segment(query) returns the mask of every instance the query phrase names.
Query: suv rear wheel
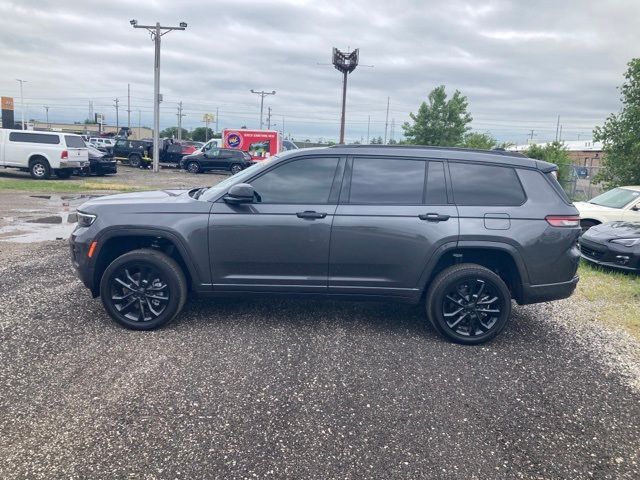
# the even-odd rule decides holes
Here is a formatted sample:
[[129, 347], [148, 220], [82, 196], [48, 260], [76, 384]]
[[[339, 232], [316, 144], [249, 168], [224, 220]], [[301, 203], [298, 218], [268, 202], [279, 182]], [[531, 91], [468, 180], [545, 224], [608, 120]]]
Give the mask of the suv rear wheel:
[[440, 334], [457, 343], [473, 345], [489, 341], [501, 332], [506, 325], [511, 311], [511, 297], [508, 287], [499, 276], [487, 268], [474, 264], [460, 264], [448, 268], [438, 274], [429, 288], [426, 300], [427, 315], [434, 327]]
[[192, 161], [188, 163], [186, 168], [189, 173], [191, 173], [196, 174], [200, 172], [200, 167], [198, 163], [199, 162]]
[[29, 171], [32, 178], [37, 179], [49, 179], [51, 175], [51, 170], [47, 160], [43, 158], [39, 157], [34, 159], [30, 162]]
[[60, 169], [55, 171], [55, 173], [58, 178], [62, 179], [66, 179], [70, 178], [73, 172], [71, 169]]
[[232, 164], [230, 168], [230, 171], [233, 176], [241, 171], [242, 171], [242, 166], [239, 164]]
[[138, 249], [125, 254], [115, 259], [105, 270], [100, 283], [100, 293], [102, 302], [106, 310], [115, 321], [128, 328], [138, 330], [151, 330], [167, 324], [177, 316], [186, 301], [187, 293], [187, 286], [184, 274], [178, 264], [170, 257], [161, 252], [150, 249]]
[[141, 166], [142, 160], [140, 156], [136, 154], [129, 156], [129, 164], [131, 167], [138, 168]]

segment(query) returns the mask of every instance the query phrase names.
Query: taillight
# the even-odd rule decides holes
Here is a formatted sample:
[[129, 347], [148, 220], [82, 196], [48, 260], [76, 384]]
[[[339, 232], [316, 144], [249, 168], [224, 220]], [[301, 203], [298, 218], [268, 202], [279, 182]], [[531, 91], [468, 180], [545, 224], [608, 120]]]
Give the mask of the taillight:
[[576, 227], [580, 226], [580, 217], [576, 215], [569, 216], [553, 215], [549, 215], [544, 218], [549, 224], [555, 227]]
[[63, 150], [61, 153], [61, 157], [59, 158], [64, 159], [68, 159], [68, 152], [67, 150]]

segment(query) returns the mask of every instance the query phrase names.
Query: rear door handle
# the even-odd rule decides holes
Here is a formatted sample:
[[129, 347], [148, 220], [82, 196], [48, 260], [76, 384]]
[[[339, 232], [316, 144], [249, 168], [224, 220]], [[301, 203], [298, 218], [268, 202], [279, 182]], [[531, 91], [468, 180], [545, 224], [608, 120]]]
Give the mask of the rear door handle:
[[446, 215], [435, 213], [429, 213], [425, 214], [422, 214], [418, 215], [421, 220], [425, 220], [427, 221], [434, 222], [447, 221], [450, 217], [450, 215]]
[[326, 217], [327, 213], [311, 211], [304, 211], [302, 212], [297, 212], [296, 214], [298, 218], [311, 219], [321, 219]]

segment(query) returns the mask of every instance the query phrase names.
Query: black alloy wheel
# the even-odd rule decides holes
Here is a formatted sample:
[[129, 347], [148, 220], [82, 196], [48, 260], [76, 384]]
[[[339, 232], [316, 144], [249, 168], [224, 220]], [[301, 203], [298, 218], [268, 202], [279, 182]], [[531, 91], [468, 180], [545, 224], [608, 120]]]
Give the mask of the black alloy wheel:
[[242, 171], [242, 166], [238, 164], [232, 164], [230, 168], [231, 174], [234, 175]]
[[483, 343], [495, 337], [506, 326], [511, 310], [511, 298], [508, 288], [500, 277], [490, 270], [479, 265], [469, 264], [461, 264], [449, 268], [440, 273], [433, 281], [427, 297], [427, 309], [431, 322], [439, 333], [451, 340], [465, 344], [476, 344]]
[[107, 268], [102, 277], [100, 288], [101, 299], [106, 310], [117, 322], [126, 327], [139, 330], [150, 330], [169, 323], [181, 310], [187, 295], [187, 288], [184, 274], [178, 264], [173, 259], [162, 252], [150, 249], [142, 249], [127, 253], [115, 259]]

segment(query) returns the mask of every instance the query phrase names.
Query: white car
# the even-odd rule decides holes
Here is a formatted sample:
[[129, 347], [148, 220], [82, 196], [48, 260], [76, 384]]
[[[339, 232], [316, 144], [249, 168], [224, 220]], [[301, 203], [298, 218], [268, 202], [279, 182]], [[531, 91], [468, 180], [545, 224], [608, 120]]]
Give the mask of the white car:
[[48, 179], [53, 173], [59, 178], [69, 178], [75, 169], [81, 169], [89, 165], [87, 148], [83, 138], [79, 135], [63, 133], [0, 129], [0, 166], [16, 168], [29, 172], [34, 179]]
[[630, 221], [640, 222], [640, 186], [626, 186], [612, 189], [586, 202], [575, 202], [574, 205], [579, 211], [583, 233], [594, 225], [614, 221]]
[[115, 144], [115, 143], [114, 139], [109, 138], [97, 137], [91, 137], [89, 141], [92, 144], [97, 148], [100, 147], [105, 147], [103, 148], [109, 147], [113, 148]]

